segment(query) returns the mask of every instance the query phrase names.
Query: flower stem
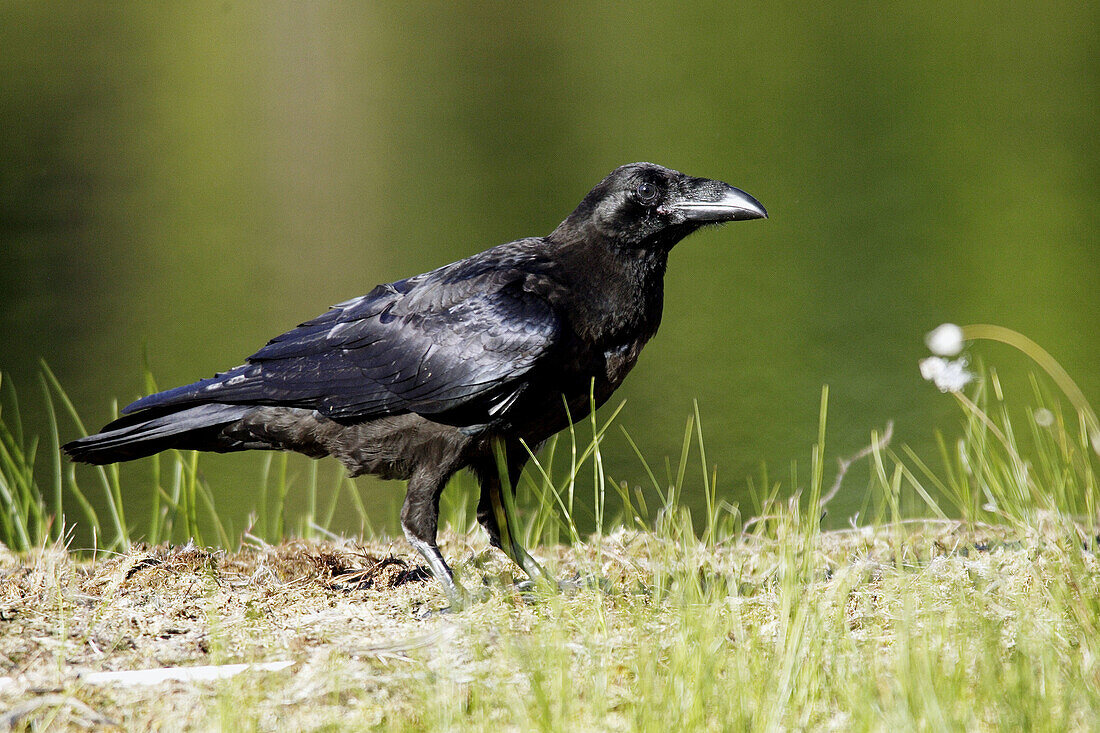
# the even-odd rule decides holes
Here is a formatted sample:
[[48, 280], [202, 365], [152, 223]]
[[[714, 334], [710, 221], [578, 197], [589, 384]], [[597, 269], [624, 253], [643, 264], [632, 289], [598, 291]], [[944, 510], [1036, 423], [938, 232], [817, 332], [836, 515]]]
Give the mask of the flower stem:
[[1100, 421], [1083, 393], [1063, 367], [1041, 346], [1026, 336], [1009, 328], [991, 324], [973, 324], [962, 327], [965, 340], [977, 340], [982, 339], [996, 341], [1012, 346], [1025, 354], [1047, 372], [1085, 421], [1091, 444], [1095, 452], [1100, 456]]

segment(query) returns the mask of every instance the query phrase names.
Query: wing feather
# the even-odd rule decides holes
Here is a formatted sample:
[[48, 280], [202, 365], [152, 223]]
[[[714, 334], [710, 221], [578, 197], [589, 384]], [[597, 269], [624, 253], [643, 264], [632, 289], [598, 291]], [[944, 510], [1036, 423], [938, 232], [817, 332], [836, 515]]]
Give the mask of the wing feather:
[[463, 423], [488, 422], [512, 404], [522, 390], [523, 377], [558, 344], [562, 323], [552, 307], [530, 285], [537, 276], [524, 269], [462, 268], [466, 261], [426, 274], [376, 288], [364, 296], [341, 303], [320, 316], [273, 339], [241, 366], [194, 384], [146, 397], [125, 408], [124, 413], [162, 405], [209, 402], [280, 405], [310, 408], [335, 419], [368, 419], [385, 415], [414, 412], [442, 419], [461, 414]]

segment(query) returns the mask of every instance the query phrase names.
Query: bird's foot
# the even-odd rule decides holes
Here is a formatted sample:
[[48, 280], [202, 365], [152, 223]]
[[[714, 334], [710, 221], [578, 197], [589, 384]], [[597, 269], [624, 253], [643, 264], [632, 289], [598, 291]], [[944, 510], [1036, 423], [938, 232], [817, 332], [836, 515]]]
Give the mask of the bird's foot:
[[548, 582], [541, 578], [536, 579], [531, 579], [521, 580], [514, 582], [513, 586], [520, 599], [525, 603], [529, 605], [533, 605], [545, 599], [550, 595], [557, 592], [559, 589], [556, 582], [552, 583]]
[[548, 591], [570, 594], [586, 589], [595, 590], [600, 590], [606, 594], [611, 593], [613, 588], [611, 583], [607, 578], [596, 576], [582, 576], [578, 572], [571, 577], [561, 580], [541, 576], [516, 582], [515, 587], [522, 597], [529, 602], [533, 602]]
[[431, 608], [424, 606], [417, 611], [416, 615], [420, 620], [441, 616], [447, 616], [461, 612], [488, 600], [491, 594], [490, 589], [484, 584], [472, 591], [454, 582], [449, 588], [445, 588], [445, 594], [448, 600], [448, 605], [442, 608]]

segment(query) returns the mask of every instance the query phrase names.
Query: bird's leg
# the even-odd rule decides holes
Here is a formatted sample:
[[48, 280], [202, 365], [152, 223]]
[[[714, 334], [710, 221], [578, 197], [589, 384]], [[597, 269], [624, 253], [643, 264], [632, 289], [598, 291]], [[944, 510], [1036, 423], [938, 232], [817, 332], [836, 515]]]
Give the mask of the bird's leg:
[[477, 514], [478, 521], [487, 532], [491, 545], [501, 550], [533, 580], [553, 581], [544, 569], [524, 548], [511, 523], [502, 498], [502, 490], [513, 491], [522, 471], [523, 462], [510, 461], [508, 465], [508, 487], [502, 487], [501, 473], [495, 463], [478, 472], [482, 485]]
[[432, 574], [442, 586], [453, 610], [460, 610], [469, 604], [466, 594], [454, 580], [453, 573], [440, 552], [436, 542], [440, 496], [447, 479], [446, 475], [442, 478], [417, 474], [410, 479], [401, 513], [401, 521], [403, 532], [407, 540], [426, 560]]
[[[563, 591], [573, 591], [583, 588], [599, 588], [607, 591], [612, 586], [605, 578], [582, 579], [579, 575], [565, 581], [557, 581], [527, 552], [513, 530], [515, 519], [509, 512], [503, 500], [503, 491], [513, 491], [521, 476], [527, 454], [511, 451], [506, 460], [503, 454], [498, 454], [496, 463], [475, 467], [481, 486], [481, 495], [479, 500], [477, 516], [479, 522], [487, 532], [491, 545], [501, 550], [528, 574], [530, 580], [517, 585], [522, 590], [527, 590], [534, 583], [544, 583]], [[507, 476], [502, 476], [501, 465], [507, 465]], [[511, 460], [514, 455], [524, 455], [524, 460]]]
[[500, 486], [498, 482], [495, 486], [483, 487], [478, 509], [478, 520], [487, 532], [491, 545], [501, 550], [533, 580], [548, 579], [548, 575], [538, 562], [526, 551], [519, 539], [515, 537], [508, 522], [500, 493]]

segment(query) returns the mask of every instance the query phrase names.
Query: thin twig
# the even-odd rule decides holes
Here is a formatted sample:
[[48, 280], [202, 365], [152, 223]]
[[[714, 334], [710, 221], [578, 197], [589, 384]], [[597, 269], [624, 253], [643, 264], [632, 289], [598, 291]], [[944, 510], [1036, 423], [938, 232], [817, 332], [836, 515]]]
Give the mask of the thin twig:
[[819, 502], [819, 509], [823, 509], [829, 501], [833, 499], [841, 487], [843, 479], [853, 463], [870, 455], [879, 450], [885, 449], [891, 442], [894, 424], [892, 420], [887, 423], [883, 434], [874, 442], [847, 458], [838, 457], [838, 472], [832, 486]]

